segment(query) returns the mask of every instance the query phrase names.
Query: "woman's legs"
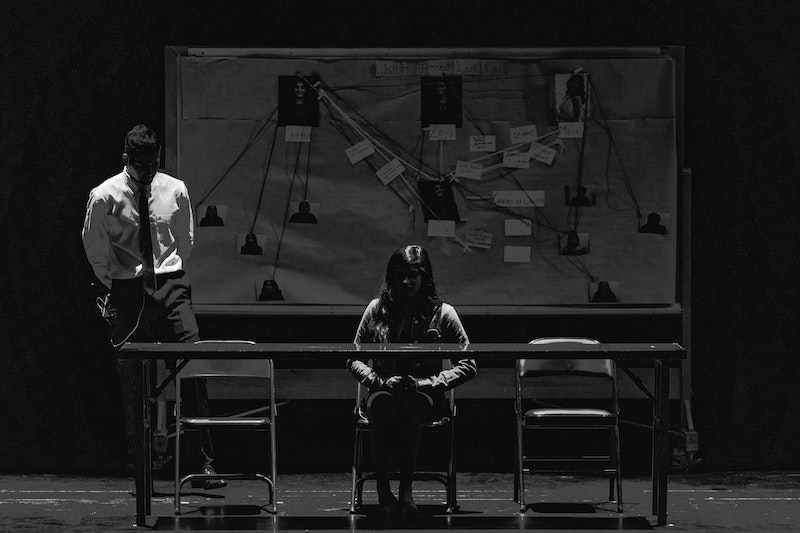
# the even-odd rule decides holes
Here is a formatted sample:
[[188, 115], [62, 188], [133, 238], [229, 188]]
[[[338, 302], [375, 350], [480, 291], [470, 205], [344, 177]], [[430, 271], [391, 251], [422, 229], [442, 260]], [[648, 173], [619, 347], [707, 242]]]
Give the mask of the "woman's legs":
[[399, 493], [401, 510], [404, 516], [413, 516], [418, 512], [412, 494], [413, 475], [419, 448], [423, 416], [429, 408], [427, 399], [419, 394], [412, 392], [398, 395], [381, 394], [371, 397], [368, 403], [368, 415], [370, 420], [372, 457], [377, 480], [377, 488], [380, 504], [387, 513], [396, 512], [398, 501], [391, 492], [389, 481], [392, 461], [392, 457], [397, 457], [396, 461], [400, 476]]
[[392, 514], [396, 512], [398, 503], [391, 491], [389, 480], [390, 466], [394, 445], [394, 432], [396, 425], [396, 410], [393, 396], [386, 394], [373, 396], [368, 403], [368, 415], [370, 422], [371, 448], [373, 464], [377, 482], [377, 490], [379, 502], [385, 513]]
[[399, 496], [401, 511], [404, 516], [413, 516], [417, 514], [417, 508], [413, 499], [412, 492], [413, 477], [420, 443], [422, 415], [428, 406], [424, 396], [414, 393], [397, 396], [398, 414], [398, 439], [400, 460], [399, 469], [400, 473]]

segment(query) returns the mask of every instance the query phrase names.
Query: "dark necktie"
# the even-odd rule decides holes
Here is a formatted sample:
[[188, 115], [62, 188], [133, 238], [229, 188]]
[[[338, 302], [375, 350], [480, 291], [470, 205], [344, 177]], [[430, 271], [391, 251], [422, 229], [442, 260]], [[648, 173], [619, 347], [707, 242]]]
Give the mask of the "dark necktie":
[[143, 268], [142, 272], [144, 288], [146, 292], [152, 294], [155, 289], [155, 281], [154, 262], [148, 200], [149, 194], [145, 186], [141, 185], [139, 191], [139, 207], [140, 221], [139, 242]]

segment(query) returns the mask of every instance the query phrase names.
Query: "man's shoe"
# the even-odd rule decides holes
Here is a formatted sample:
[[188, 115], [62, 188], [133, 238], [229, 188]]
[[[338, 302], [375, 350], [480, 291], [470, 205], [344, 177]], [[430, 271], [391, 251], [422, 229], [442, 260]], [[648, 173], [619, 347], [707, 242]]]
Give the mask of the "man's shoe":
[[399, 490], [399, 495], [400, 513], [403, 518], [412, 518], [416, 517], [418, 513], [418, 509], [414, 501], [412, 494], [412, 488], [410, 484], [401, 483]]
[[[205, 490], [213, 490], [223, 488], [227, 485], [226, 481], [223, 479], [193, 479], [190, 485], [194, 488], [202, 488]], [[205, 475], [215, 475], [217, 474], [213, 467], [209, 466], [204, 466], [201, 473]]]
[[397, 515], [399, 511], [398, 501], [397, 499], [388, 488], [379, 488], [378, 493], [379, 505], [385, 517], [393, 517]]

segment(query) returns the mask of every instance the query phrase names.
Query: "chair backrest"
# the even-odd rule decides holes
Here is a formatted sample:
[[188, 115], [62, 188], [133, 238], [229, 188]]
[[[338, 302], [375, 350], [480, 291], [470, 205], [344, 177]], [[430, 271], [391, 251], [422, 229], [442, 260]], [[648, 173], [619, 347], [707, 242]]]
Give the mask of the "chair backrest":
[[[273, 366], [269, 360], [263, 359], [192, 359], [182, 368], [178, 375], [179, 379], [210, 377], [239, 377], [272, 378]], [[223, 345], [240, 344], [256, 344], [252, 341], [242, 340], [201, 340], [194, 344], [213, 344]]]
[[[615, 375], [615, 366], [612, 359], [577, 359], [565, 357], [553, 359], [520, 359], [517, 366], [518, 376], [523, 377], [531, 377], [549, 375], [581, 375], [602, 377], [612, 379]], [[529, 344], [585, 344], [600, 344], [598, 340], [582, 337], [545, 337], [532, 340]]]

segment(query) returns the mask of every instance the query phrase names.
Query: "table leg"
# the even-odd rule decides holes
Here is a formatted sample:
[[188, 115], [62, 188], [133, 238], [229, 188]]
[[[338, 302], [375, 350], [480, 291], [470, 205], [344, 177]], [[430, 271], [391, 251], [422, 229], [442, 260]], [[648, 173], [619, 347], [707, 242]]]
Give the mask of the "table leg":
[[145, 373], [144, 404], [144, 411], [143, 416], [144, 420], [145, 436], [144, 442], [145, 448], [144, 464], [145, 480], [145, 511], [148, 516], [152, 513], [151, 506], [153, 490], [152, 453], [152, 437], [153, 433], [152, 424], [152, 403], [149, 398], [154, 376], [154, 368], [151, 360], [145, 360], [144, 375]]
[[134, 469], [136, 504], [136, 526], [146, 526], [147, 504], [148, 496], [147, 492], [146, 457], [148, 448], [147, 441], [147, 390], [148, 374], [146, 364], [142, 361], [139, 373], [136, 394], [139, 403], [137, 407], [140, 411], [136, 419], [137, 449], [134, 460]]
[[657, 525], [662, 526], [667, 524], [667, 496], [668, 474], [670, 459], [670, 454], [668, 438], [669, 416], [669, 367], [661, 360], [654, 360], [655, 402], [653, 416], [653, 455], [652, 459], [653, 469], [652, 479], [653, 483], [653, 514], [657, 516]]

